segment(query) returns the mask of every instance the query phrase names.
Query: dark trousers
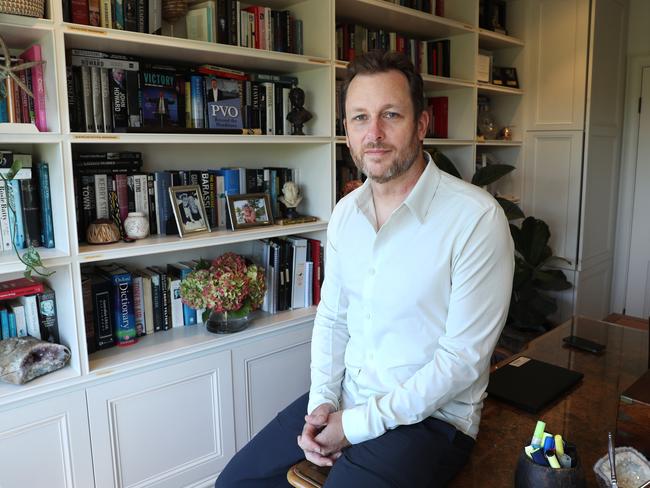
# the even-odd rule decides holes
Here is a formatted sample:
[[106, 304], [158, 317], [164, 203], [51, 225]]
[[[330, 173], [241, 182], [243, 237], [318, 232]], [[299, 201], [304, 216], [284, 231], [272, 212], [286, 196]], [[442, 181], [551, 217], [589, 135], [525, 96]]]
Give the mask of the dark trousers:
[[[465, 463], [474, 444], [473, 439], [440, 420], [429, 418], [417, 424], [398, 427], [375, 439], [349, 446], [335, 463], [324, 487], [331, 488], [381, 488], [385, 487], [430, 488], [445, 486]], [[303, 395], [281, 412], [241, 450], [232, 459], [216, 481], [215, 488], [270, 488], [290, 486], [286, 480], [288, 467], [304, 459], [304, 454], [297, 444], [297, 437], [302, 431], [309, 395]]]

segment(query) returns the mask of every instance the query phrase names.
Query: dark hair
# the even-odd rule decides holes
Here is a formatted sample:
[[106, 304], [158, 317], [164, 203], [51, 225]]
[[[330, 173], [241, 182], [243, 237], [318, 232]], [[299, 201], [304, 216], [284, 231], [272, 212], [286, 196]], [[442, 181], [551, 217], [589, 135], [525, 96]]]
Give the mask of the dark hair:
[[345, 103], [349, 86], [354, 77], [358, 75], [368, 75], [378, 73], [385, 73], [393, 70], [401, 72], [407, 79], [412, 103], [414, 111], [414, 118], [417, 119], [425, 108], [424, 105], [423, 82], [422, 77], [416, 71], [414, 66], [407, 56], [402, 53], [392, 51], [372, 50], [357, 57], [349, 64], [342, 88], [343, 102], [343, 117], [345, 117]]

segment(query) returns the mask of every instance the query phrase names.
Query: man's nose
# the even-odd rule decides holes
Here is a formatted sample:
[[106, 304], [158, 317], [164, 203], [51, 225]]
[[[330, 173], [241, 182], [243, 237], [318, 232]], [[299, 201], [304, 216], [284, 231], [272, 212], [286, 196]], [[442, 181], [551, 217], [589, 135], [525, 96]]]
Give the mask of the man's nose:
[[381, 118], [377, 117], [378, 118], [371, 118], [368, 125], [365, 140], [366, 138], [366, 142], [373, 142], [383, 140], [385, 135], [384, 131], [383, 122]]

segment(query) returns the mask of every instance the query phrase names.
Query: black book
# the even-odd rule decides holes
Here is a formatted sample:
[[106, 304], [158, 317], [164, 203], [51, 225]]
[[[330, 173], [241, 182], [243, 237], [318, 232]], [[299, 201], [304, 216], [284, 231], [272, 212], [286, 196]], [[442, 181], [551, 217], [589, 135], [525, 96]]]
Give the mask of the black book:
[[81, 214], [80, 219], [80, 240], [85, 240], [85, 233], [87, 228], [96, 218], [96, 207], [95, 186], [94, 175], [80, 175], [78, 180], [79, 186], [79, 197]]
[[25, 180], [20, 180], [22, 207], [26, 246], [30, 246], [37, 247], [41, 246], [40, 236], [41, 232], [39, 193], [36, 179], [33, 175], [32, 178]]
[[58, 344], [60, 342], [58, 325], [55, 293], [51, 288], [45, 287], [44, 292], [37, 294], [37, 302], [39, 323], [41, 339], [45, 341]]
[[238, 45], [239, 40], [237, 36], [238, 28], [237, 4], [237, 0], [227, 0], [227, 14], [229, 22], [228, 31], [228, 43], [231, 45]]
[[67, 84], [70, 125], [71, 132], [85, 132], [83, 106], [83, 88], [81, 76], [81, 67], [66, 66], [66, 80]]
[[154, 235], [158, 233], [157, 222], [157, 214], [155, 198], [155, 175], [150, 173], [147, 176], [147, 184], [149, 215], [149, 220], [150, 234]]
[[227, 5], [229, 4], [229, 0], [216, 0], [217, 14], [217, 42], [219, 43], [228, 44], [229, 18], [227, 14]]
[[161, 305], [162, 317], [161, 322], [162, 330], [166, 330], [170, 329], [172, 325], [171, 318], [171, 306], [168, 284], [168, 276], [166, 270], [161, 267], [154, 266], [149, 268], [150, 269], [159, 275]]
[[150, 274], [151, 280], [152, 303], [153, 313], [154, 332], [159, 332], [163, 330], [163, 300], [161, 284], [161, 277], [159, 273], [156, 269], [150, 267], [145, 270]]
[[138, 15], [138, 0], [124, 0], [123, 4], [124, 10], [124, 14], [125, 30], [134, 32], [138, 32], [138, 23], [137, 19]]
[[93, 313], [93, 323], [95, 346], [96, 349], [105, 349], [113, 346], [115, 341], [114, 334], [112, 314], [112, 305], [111, 298], [112, 286], [111, 281], [101, 277], [93, 276], [91, 280], [92, 307]]

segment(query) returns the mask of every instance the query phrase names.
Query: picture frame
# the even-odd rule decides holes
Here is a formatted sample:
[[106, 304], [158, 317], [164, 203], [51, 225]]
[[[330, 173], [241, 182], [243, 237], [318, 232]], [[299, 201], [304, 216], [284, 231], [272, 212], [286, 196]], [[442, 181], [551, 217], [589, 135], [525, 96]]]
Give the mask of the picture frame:
[[501, 77], [503, 81], [503, 86], [511, 88], [519, 88], [519, 85], [516, 68], [512, 67], [501, 67]]
[[501, 86], [505, 86], [505, 81], [503, 78], [502, 68], [493, 65], [492, 68], [491, 73], [491, 83], [495, 85]]
[[204, 206], [200, 187], [197, 185], [187, 185], [185, 186], [173, 186], [169, 188], [169, 193], [171, 204], [178, 229], [179, 234], [181, 238], [191, 234], [191, 235], [210, 232], [210, 226]]
[[268, 193], [249, 193], [251, 194], [226, 195], [227, 202], [231, 225], [233, 230], [236, 230], [253, 227], [271, 225], [274, 223], [270, 199]]

